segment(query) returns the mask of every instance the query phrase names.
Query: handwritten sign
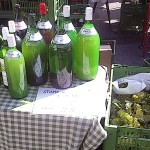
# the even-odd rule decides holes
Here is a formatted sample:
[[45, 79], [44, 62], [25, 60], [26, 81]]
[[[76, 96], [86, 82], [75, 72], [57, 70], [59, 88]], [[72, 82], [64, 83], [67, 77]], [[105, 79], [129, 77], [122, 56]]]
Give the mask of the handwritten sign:
[[57, 89], [53, 88], [44, 88], [40, 87], [38, 91], [36, 101], [35, 101], [32, 113], [35, 114], [50, 114], [76, 116], [105, 116], [105, 110], [106, 112], [105, 103], [107, 91], [107, 86], [108, 86], [105, 81], [106, 73], [102, 68], [101, 68], [95, 80], [83, 83], [82, 85], [78, 85], [75, 87], [62, 90]]

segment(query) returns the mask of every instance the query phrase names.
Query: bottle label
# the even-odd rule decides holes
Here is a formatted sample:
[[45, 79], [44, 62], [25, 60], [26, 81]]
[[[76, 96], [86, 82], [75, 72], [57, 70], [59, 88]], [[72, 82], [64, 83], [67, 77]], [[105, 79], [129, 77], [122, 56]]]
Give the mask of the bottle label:
[[40, 20], [37, 24], [37, 28], [40, 29], [52, 29], [52, 26], [50, 22], [48, 21], [44, 22], [40, 22]]
[[29, 36], [29, 41], [38, 41], [42, 39], [42, 36], [39, 31], [37, 33], [31, 34]]
[[98, 34], [94, 27], [90, 28], [82, 28], [81, 27], [80, 34], [87, 36], [95, 35]]
[[66, 68], [64, 68], [64, 69], [59, 72], [58, 71], [57, 77], [58, 83], [61, 88], [65, 88], [70, 86], [72, 82], [72, 76], [70, 72], [69, 74]]
[[10, 50], [8, 52], [7, 50], [6, 57], [9, 58], [17, 58], [21, 57], [21, 53], [17, 50], [16, 51]]
[[24, 21], [20, 21], [22, 22], [15, 22], [15, 25], [16, 31], [21, 30], [23, 30], [27, 28], [27, 26]]
[[70, 31], [71, 30], [75, 31], [75, 29], [72, 23], [70, 22], [71, 23], [64, 24], [64, 27], [65, 31]]
[[65, 35], [56, 35], [54, 39], [55, 43], [58, 44], [67, 44], [71, 42], [71, 40], [67, 34], [63, 34]]
[[41, 77], [42, 75], [42, 70], [41, 63], [41, 59], [39, 55], [38, 56], [36, 60], [36, 62], [34, 66], [34, 71], [37, 77]]
[[0, 58], [0, 62], [2, 71], [2, 77], [4, 85], [8, 86], [7, 75], [6, 74], [4, 62], [4, 59]]

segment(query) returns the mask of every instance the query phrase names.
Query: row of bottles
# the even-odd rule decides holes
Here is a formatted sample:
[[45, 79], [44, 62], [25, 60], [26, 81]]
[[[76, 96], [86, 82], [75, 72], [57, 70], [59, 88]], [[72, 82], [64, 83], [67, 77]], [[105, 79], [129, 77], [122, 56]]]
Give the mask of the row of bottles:
[[[92, 23], [92, 16], [93, 10], [91, 7], [87, 7], [85, 11], [85, 19], [86, 21], [79, 32], [76, 31], [70, 19], [70, 5], [63, 5], [63, 18], [57, 25], [57, 30], [55, 34], [54, 33], [53, 28], [46, 15], [46, 7], [45, 3], [39, 3], [39, 12], [41, 17], [36, 24], [35, 13], [29, 13], [28, 17], [28, 21], [27, 30], [26, 30], [23, 19], [21, 19], [20, 12], [20, 8], [19, 4], [15, 5], [16, 9], [16, 16], [14, 21], [8, 21], [8, 25], [9, 31], [6, 31], [8, 27], [3, 27], [4, 32], [7, 33], [3, 37], [3, 41], [6, 41], [6, 50], [3, 50], [5, 45], [4, 43], [0, 51], [0, 61], [2, 66], [2, 76], [4, 73], [3, 81], [8, 81], [8, 84], [4, 84], [9, 88], [11, 96], [14, 98], [21, 98], [27, 96], [27, 83], [32, 86], [38, 86], [46, 83], [48, 79], [48, 69], [50, 73], [50, 81], [53, 87], [63, 89], [68, 88], [72, 85], [73, 77], [74, 75], [83, 80], [91, 80], [95, 78], [97, 74], [99, 61], [99, 57], [100, 39], [99, 35], [94, 27]], [[20, 39], [20, 42], [17, 43], [17, 35]], [[18, 28], [23, 25], [23, 28]], [[20, 43], [21, 48], [19, 46]]]

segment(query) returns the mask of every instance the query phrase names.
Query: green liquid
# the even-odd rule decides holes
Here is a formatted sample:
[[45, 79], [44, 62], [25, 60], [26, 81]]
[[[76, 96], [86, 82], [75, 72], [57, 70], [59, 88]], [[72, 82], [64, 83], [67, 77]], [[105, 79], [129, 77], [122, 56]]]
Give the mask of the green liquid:
[[77, 32], [73, 30], [68, 31], [66, 32], [67, 34], [70, 38], [72, 42], [73, 52], [73, 73], [76, 73], [76, 42], [77, 36]]
[[53, 42], [53, 40], [52, 39], [52, 44], [50, 50], [49, 58], [50, 72], [50, 80], [52, 84], [53, 87], [60, 89], [64, 89], [70, 87], [72, 84], [72, 46], [71, 42], [70, 42], [66, 44], [57, 44]]
[[27, 96], [28, 91], [26, 75], [25, 65], [23, 56], [20, 52], [20, 57], [18, 58], [11, 58], [5, 57], [4, 59], [6, 72], [7, 74], [8, 85], [10, 94], [12, 98], [23, 98]]
[[47, 58], [46, 45], [43, 39], [38, 41], [30, 41], [25, 38], [23, 41], [22, 47], [22, 51], [25, 61], [27, 76], [28, 83], [31, 85], [41, 85], [46, 83], [48, 78], [48, 70], [47, 63], [48, 65]]
[[[86, 80], [91, 80], [95, 78], [97, 74], [98, 70], [99, 60], [99, 54], [100, 42], [100, 38], [98, 34], [98, 33], [94, 35], [87, 35], [89, 36], [83, 35], [79, 32], [78, 37], [77, 35], [76, 52], [76, 75], [79, 79]], [[95, 27], [91, 24], [86, 24], [82, 27], [89, 29]]]

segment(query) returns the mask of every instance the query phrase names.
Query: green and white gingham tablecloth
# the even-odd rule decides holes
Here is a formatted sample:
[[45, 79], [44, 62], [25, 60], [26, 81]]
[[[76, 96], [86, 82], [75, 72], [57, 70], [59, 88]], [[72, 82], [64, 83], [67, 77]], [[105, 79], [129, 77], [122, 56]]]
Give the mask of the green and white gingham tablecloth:
[[[100, 116], [71, 116], [51, 114], [33, 114], [27, 111], [15, 110], [15, 108], [21, 106], [21, 100], [11, 99], [9, 92], [3, 85], [0, 85], [0, 150], [80, 150], [78, 149], [85, 150], [95, 150], [103, 141], [106, 138], [107, 134], [103, 128], [100, 123]], [[39, 87], [35, 87], [31, 86], [33, 87], [29, 87], [29, 91], [28, 95], [25, 99], [29, 101], [34, 102], [35, 101], [37, 92]], [[74, 78], [72, 87], [75, 87], [86, 82]], [[43, 87], [51, 87], [49, 80]], [[105, 104], [105, 100], [101, 100], [103, 105]]]

